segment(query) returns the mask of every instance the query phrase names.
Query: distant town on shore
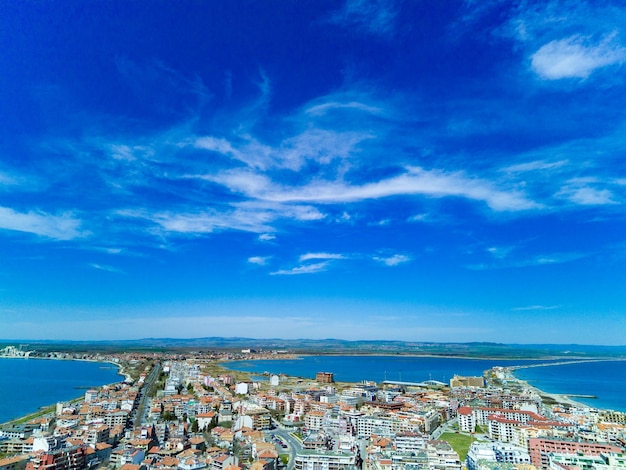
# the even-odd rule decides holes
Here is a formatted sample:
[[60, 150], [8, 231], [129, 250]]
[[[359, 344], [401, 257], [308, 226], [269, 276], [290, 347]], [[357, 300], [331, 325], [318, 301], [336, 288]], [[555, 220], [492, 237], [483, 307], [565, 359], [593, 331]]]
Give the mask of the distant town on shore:
[[557, 344], [510, 344], [487, 342], [448, 343], [377, 340], [309, 339], [287, 339], [273, 338], [269, 339], [230, 337], [205, 337], [203, 338], [148, 338], [132, 340], [102, 341], [84, 341], [22, 340], [18, 342], [0, 339], [0, 350], [5, 343], [9, 347], [27, 351], [29, 346], [39, 355], [51, 352], [93, 352], [162, 351], [166, 352], [202, 350], [239, 351], [243, 349], [260, 350], [268, 350], [301, 354], [400, 354], [492, 358], [519, 358], [598, 357], [617, 358], [626, 357], [626, 345], [607, 346], [603, 345]]

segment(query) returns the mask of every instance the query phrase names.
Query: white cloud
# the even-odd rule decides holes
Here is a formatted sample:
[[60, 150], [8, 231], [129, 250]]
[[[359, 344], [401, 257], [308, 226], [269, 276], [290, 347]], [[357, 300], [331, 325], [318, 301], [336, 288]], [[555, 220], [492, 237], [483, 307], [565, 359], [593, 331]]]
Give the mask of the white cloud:
[[519, 307], [511, 309], [514, 311], [535, 311], [552, 310], [557, 309], [561, 307], [560, 305], [549, 306], [539, 305], [530, 305], [532, 306]]
[[563, 197], [576, 204], [583, 205], [606, 205], [617, 204], [618, 202], [614, 200], [614, 195], [609, 189], [598, 189], [587, 186], [580, 187], [572, 186], [567, 186], [560, 191], [557, 196]]
[[443, 197], [454, 196], [483, 201], [492, 209], [498, 211], [518, 211], [539, 208], [540, 205], [528, 199], [520, 191], [505, 191], [498, 189], [490, 182], [476, 178], [470, 178], [459, 172], [451, 173], [435, 170], [426, 170], [416, 167], [408, 167], [404, 174], [376, 182], [359, 185], [350, 185], [340, 182], [315, 181], [305, 186], [293, 189], [271, 186], [268, 180], [263, 180], [262, 184], [249, 177], [242, 178], [232, 174], [218, 178], [232, 189], [242, 191], [250, 196], [261, 199], [280, 202], [307, 202], [330, 203], [353, 202], [362, 200], [404, 195], [421, 195], [433, 197]]
[[268, 213], [236, 210], [225, 213], [215, 211], [199, 213], [160, 213], [149, 215], [143, 215], [144, 218], [148, 218], [159, 225], [165, 230], [169, 232], [173, 232], [193, 234], [211, 233], [216, 231], [228, 229], [255, 232], [263, 232], [273, 229], [269, 224], [273, 219]]
[[328, 261], [317, 263], [296, 267], [291, 269], [285, 270], [280, 270], [270, 273], [272, 275], [294, 275], [315, 273], [325, 271], [328, 265]]
[[261, 266], [266, 265], [270, 257], [266, 256], [265, 257], [259, 256], [248, 257], [248, 262], [252, 264], [260, 265]]
[[400, 254], [396, 254], [388, 257], [373, 257], [374, 260], [382, 263], [388, 266], [394, 266], [411, 261], [411, 257], [404, 255]]
[[508, 173], [521, 173], [535, 171], [539, 171], [550, 170], [562, 167], [570, 163], [566, 160], [563, 160], [552, 162], [542, 160], [533, 161], [509, 166], [502, 170]]
[[383, 111], [380, 107], [371, 106], [360, 102], [354, 101], [346, 102], [332, 101], [309, 107], [304, 111], [308, 114], [315, 115], [323, 115], [330, 111], [339, 110], [352, 110], [375, 114], [379, 114]]
[[197, 138], [194, 143], [195, 147], [198, 148], [224, 154], [238, 155], [238, 151], [234, 149], [230, 142], [225, 139], [221, 138], [217, 138], [210, 136], [206, 136]]
[[196, 212], [153, 212], [142, 210], [121, 210], [116, 213], [123, 217], [144, 219], [149, 220], [161, 227], [164, 231], [169, 232], [194, 235], [206, 234], [226, 230], [238, 230], [247, 232], [260, 233], [259, 240], [264, 241], [272, 240], [272, 235], [267, 233], [275, 231], [272, 224], [278, 220], [288, 219], [307, 222], [322, 219], [326, 216], [312, 206], [270, 203], [250, 201], [229, 206], [223, 209], [203, 210]]
[[626, 50], [616, 40], [616, 34], [607, 35], [600, 43], [590, 45], [588, 39], [577, 35], [564, 39], [552, 41], [544, 45], [533, 54], [531, 61], [532, 70], [542, 78], [548, 80], [556, 80], [566, 78], [586, 78], [597, 69], [623, 63], [626, 58]]
[[262, 233], [264, 234], [260, 234], [258, 238], [260, 242], [261, 241], [271, 241], [276, 239], [276, 237], [274, 234], [270, 233]]
[[490, 264], [477, 264], [465, 266], [468, 270], [489, 270], [498, 269], [521, 268], [537, 266], [545, 266], [554, 265], [572, 262], [590, 256], [590, 253], [576, 252], [571, 252], [567, 253], [557, 253], [538, 255], [521, 259], [519, 257], [515, 260], [512, 256], [496, 257], [499, 262]]
[[10, 208], [0, 207], [0, 229], [30, 233], [44, 237], [59, 240], [69, 240], [85, 236], [87, 233], [80, 230], [81, 222], [70, 213], [66, 213], [59, 215], [53, 215], [40, 212], [35, 212], [31, 211], [24, 213], [17, 212]]
[[493, 247], [488, 247], [486, 250], [490, 255], [497, 259], [502, 259], [507, 258], [509, 254], [513, 249], [513, 247], [501, 247], [491, 246]]
[[344, 7], [333, 15], [330, 21], [343, 27], [357, 30], [384, 37], [393, 33], [395, 26], [395, 21], [398, 14], [397, 8], [392, 0], [346, 0]]
[[280, 167], [296, 170], [300, 169], [307, 160], [323, 164], [329, 164], [332, 160], [348, 159], [356, 150], [358, 144], [365, 140], [374, 138], [373, 134], [364, 132], [340, 132], [314, 128], [305, 131], [284, 141], [277, 154], [277, 161]]
[[313, 259], [334, 260], [339, 260], [346, 259], [345, 255], [340, 254], [328, 253], [308, 253], [303, 255], [299, 257], [300, 262]]
[[422, 214], [416, 214], [411, 216], [407, 218], [407, 222], [413, 223], [420, 222], [426, 222], [430, 218], [429, 214], [425, 213], [420, 213]]
[[107, 265], [103, 265], [94, 263], [90, 263], [89, 266], [95, 269], [113, 273], [123, 273], [123, 271], [117, 268]]

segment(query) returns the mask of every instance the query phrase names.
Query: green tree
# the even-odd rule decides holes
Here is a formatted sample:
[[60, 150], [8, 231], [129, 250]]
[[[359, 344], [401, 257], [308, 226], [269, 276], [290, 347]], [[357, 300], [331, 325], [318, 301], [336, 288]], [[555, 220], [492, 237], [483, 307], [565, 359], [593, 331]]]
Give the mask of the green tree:
[[166, 411], [162, 413], [162, 419], [165, 421], [173, 421], [177, 419], [176, 415], [172, 412], [170, 411]]

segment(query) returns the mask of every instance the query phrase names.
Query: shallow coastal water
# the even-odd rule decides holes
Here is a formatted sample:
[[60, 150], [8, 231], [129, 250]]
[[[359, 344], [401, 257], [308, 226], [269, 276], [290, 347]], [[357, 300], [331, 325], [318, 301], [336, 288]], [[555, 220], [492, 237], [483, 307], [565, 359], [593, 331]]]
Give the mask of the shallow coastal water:
[[121, 381], [125, 378], [118, 373], [118, 368], [112, 364], [83, 361], [55, 360], [11, 358], [0, 358], [0, 423], [37, 411], [40, 407], [54, 404], [59, 401], [66, 401], [85, 394], [85, 389]]
[[[495, 366], [507, 366], [557, 362], [546, 360], [506, 360], [395, 356], [305, 356], [299, 359], [289, 360], [234, 361], [226, 364], [228, 368], [257, 374], [267, 372], [314, 379], [316, 372], [324, 371], [333, 372], [337, 381], [357, 382], [363, 380], [379, 382], [384, 380], [416, 382], [432, 379], [448, 383], [453, 374], [464, 375], [482, 375], [483, 371]], [[578, 395], [594, 395], [596, 399], [588, 399], [571, 396], [574, 400], [598, 408], [626, 411], [626, 395], [623, 391], [626, 387], [626, 361], [606, 361], [520, 369], [515, 371], [515, 377], [528, 381], [531, 385], [551, 393]]]

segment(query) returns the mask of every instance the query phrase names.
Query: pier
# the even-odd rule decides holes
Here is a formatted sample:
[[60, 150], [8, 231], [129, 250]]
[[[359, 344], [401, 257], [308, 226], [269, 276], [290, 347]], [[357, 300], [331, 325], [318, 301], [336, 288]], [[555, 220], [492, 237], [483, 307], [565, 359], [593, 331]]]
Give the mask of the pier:
[[537, 364], [522, 365], [505, 367], [512, 371], [521, 369], [539, 367], [543, 367], [563, 365], [583, 363], [599, 362], [616, 361], [621, 361], [625, 359], [621, 358], [614, 358], [616, 359], [608, 358], [602, 359], [587, 359], [571, 360], [555, 362], [549, 362]]

